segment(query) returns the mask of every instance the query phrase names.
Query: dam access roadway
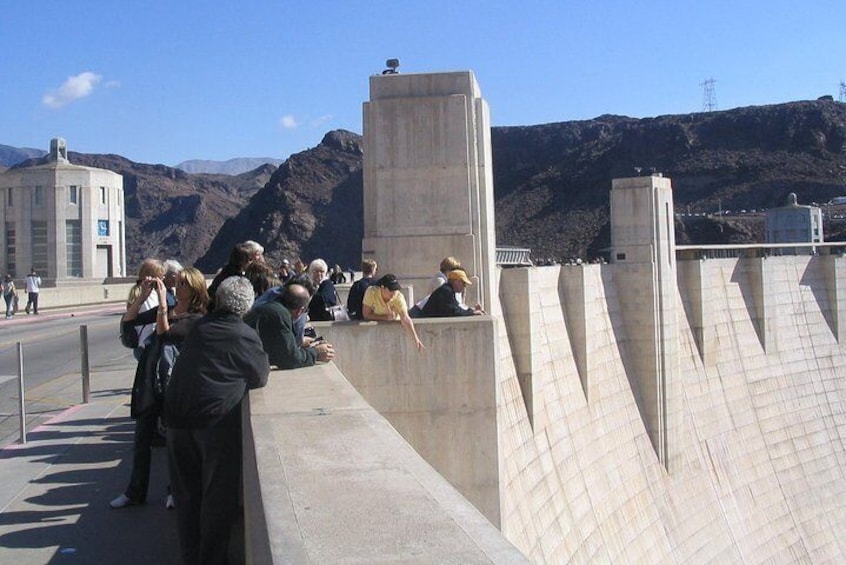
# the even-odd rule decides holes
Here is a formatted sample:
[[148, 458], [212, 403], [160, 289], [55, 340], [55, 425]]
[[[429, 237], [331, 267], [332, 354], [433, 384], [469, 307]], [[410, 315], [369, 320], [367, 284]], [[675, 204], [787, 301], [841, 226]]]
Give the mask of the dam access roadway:
[[[119, 318], [124, 309], [122, 305], [97, 306], [44, 312], [37, 316], [27, 315], [22, 311], [11, 320], [0, 320], [0, 448], [20, 440], [17, 342], [22, 343], [27, 421], [27, 429], [31, 430], [69, 407], [82, 402], [80, 327], [86, 324], [88, 332], [89, 367], [92, 372], [113, 369], [133, 368], [136, 363], [131, 351], [121, 346], [119, 340]], [[126, 388], [131, 388], [131, 382], [126, 382]]]

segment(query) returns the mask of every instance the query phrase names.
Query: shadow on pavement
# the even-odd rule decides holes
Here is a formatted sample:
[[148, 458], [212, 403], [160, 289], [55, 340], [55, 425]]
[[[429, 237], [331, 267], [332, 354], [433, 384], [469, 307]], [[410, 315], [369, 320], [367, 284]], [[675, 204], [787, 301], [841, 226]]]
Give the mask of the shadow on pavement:
[[[105, 420], [81, 420], [60, 422], [54, 427], [47, 424], [38, 433], [40, 442], [49, 441], [52, 445], [22, 446], [0, 452], [2, 458], [28, 457], [33, 464], [50, 463], [43, 473], [31, 480], [16, 500], [0, 513], [0, 545], [3, 549], [3, 563], [39, 563], [87, 565], [116, 564], [127, 565], [180, 564], [175, 512], [166, 510], [164, 504], [168, 484], [166, 449], [154, 448], [148, 504], [116, 510], [110, 508], [107, 502], [124, 491], [130, 475], [134, 424], [128, 417]], [[84, 440], [69, 444], [68, 440], [75, 436]]]

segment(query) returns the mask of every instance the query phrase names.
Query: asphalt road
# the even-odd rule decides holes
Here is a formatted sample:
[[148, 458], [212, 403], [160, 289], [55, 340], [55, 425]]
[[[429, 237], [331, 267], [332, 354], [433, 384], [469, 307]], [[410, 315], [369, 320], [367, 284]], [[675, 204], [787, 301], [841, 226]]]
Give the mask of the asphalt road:
[[26, 407], [26, 427], [29, 431], [69, 407], [82, 402], [81, 334], [80, 326], [87, 325], [89, 367], [92, 372], [105, 369], [131, 367], [136, 363], [131, 351], [121, 346], [118, 337], [119, 318], [124, 306], [110, 306], [86, 311], [43, 313], [37, 317], [19, 314], [11, 321], [0, 320], [0, 447], [20, 440], [20, 397], [17, 373], [18, 367], [17, 342], [22, 343]]

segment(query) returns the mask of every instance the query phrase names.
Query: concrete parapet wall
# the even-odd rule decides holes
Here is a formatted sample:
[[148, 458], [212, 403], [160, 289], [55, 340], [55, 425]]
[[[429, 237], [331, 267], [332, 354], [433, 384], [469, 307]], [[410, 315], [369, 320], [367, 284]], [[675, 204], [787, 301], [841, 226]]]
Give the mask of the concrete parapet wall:
[[[96, 304], [125, 302], [133, 283], [116, 283], [107, 285], [101, 284], [81, 285], [41, 288], [39, 294], [39, 310], [48, 310], [56, 308], [68, 308]], [[20, 308], [22, 309], [26, 303], [26, 293], [22, 290], [26, 287], [20, 284], [19, 291]]]
[[494, 351], [491, 345], [494, 341], [494, 322], [488, 317], [446, 319], [420, 319], [415, 321], [418, 335], [428, 349], [417, 352], [398, 322], [373, 322], [315, 323], [318, 332], [335, 345], [337, 355], [335, 363], [367, 402], [386, 418], [411, 445], [493, 523], [499, 524], [498, 468], [496, 374]]
[[252, 391], [245, 411], [244, 480], [248, 563], [340, 563], [407, 562], [436, 563], [528, 563], [527, 559], [489, 522], [407, 444], [382, 416], [366, 403], [333, 364], [290, 371], [273, 371], [266, 388]]

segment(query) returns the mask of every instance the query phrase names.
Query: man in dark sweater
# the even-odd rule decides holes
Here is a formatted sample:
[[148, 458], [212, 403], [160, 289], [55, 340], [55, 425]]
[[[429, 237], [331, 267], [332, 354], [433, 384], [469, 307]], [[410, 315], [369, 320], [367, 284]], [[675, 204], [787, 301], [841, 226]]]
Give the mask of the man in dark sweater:
[[377, 270], [377, 264], [375, 260], [367, 259], [362, 262], [362, 279], [354, 282], [351, 287], [348, 295], [347, 308], [351, 319], [363, 320], [362, 308], [364, 295], [367, 289], [375, 283], [375, 277]]
[[447, 274], [447, 282], [442, 285], [431, 294], [422, 310], [421, 317], [447, 317], [481, 315], [485, 313], [478, 304], [472, 309], [461, 308], [456, 297], [456, 293], [462, 293], [467, 285], [472, 284], [463, 269], [454, 269]]
[[251, 283], [245, 278], [236, 276], [224, 280], [217, 289], [217, 309], [197, 322], [183, 343], [180, 355], [174, 366], [165, 401], [165, 414], [168, 431], [167, 443], [171, 484], [177, 512], [177, 523], [183, 561], [187, 564], [221, 564], [226, 562], [230, 534], [238, 509], [241, 462], [241, 403], [248, 390], [266, 386], [270, 364], [255, 331], [244, 323], [241, 317], [252, 305], [254, 293]]
[[313, 343], [308, 347], [298, 345], [293, 322], [304, 315], [308, 307], [310, 296], [308, 290], [302, 284], [290, 283], [283, 286], [279, 293], [271, 300], [253, 308], [245, 317], [245, 322], [256, 330], [271, 364], [281, 369], [292, 369], [313, 365], [317, 362], [328, 362], [334, 358], [334, 350], [331, 344], [324, 342]]

